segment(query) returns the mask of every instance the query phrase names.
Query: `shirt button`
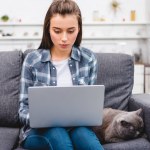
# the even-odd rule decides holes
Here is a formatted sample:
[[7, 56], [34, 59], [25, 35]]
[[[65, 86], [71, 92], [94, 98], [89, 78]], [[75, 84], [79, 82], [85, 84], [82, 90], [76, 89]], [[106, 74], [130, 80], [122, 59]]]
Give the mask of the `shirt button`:
[[55, 69], [53, 66], [53, 71]]
[[55, 81], [52, 82], [55, 84]]
[[74, 76], [73, 79], [74, 80], [75, 80]]
[[72, 64], [70, 64], [70, 67], [72, 67]]

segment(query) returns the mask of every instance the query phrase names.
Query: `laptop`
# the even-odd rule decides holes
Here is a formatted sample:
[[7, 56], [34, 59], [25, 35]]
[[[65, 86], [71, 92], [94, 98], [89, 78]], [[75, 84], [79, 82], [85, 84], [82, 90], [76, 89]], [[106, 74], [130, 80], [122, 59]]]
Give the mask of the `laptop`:
[[41, 86], [29, 87], [28, 91], [29, 93], [29, 105], [30, 123], [30, 127], [35, 128], [57, 127], [61, 127], [82, 126], [94, 126], [101, 125], [102, 123], [103, 114], [104, 98], [104, 93], [105, 89], [104, 85], [85, 85], [83, 86], [72, 86], [68, 87], [50, 86]]

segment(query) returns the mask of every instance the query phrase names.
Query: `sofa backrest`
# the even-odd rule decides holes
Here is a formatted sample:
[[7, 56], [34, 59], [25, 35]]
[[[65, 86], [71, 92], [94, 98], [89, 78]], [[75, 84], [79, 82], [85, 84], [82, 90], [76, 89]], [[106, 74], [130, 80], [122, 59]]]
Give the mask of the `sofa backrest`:
[[105, 99], [104, 106], [118, 109], [127, 110], [128, 108], [128, 102], [129, 98], [131, 95], [133, 86], [134, 78], [134, 61], [132, 56], [126, 54], [106, 53], [96, 53], [96, 55], [98, 62], [98, 75], [97, 84], [104, 84], [105, 86]]
[[[97, 84], [104, 84], [105, 86], [105, 107], [110, 107], [125, 110], [129, 109], [128, 108], [128, 100], [131, 95], [133, 86], [134, 66], [133, 58], [131, 56], [124, 54], [119, 54], [101, 53], [97, 53], [94, 55], [96, 55], [98, 62], [98, 77]], [[0, 52], [0, 126], [8, 126], [15, 127], [19, 125], [18, 123], [19, 119], [18, 118], [19, 96], [21, 69], [22, 68], [23, 54], [21, 51], [9, 51], [5, 52]], [[24, 53], [24, 57], [29, 52], [34, 50], [29, 50]]]
[[[105, 99], [104, 106], [123, 110], [128, 110], [128, 101], [131, 95], [133, 86], [134, 78], [134, 60], [132, 56], [126, 54], [112, 53], [95, 53], [96, 56], [98, 61], [98, 75], [97, 84], [101, 84], [105, 85]], [[34, 50], [35, 49], [30, 49], [24, 52], [24, 58], [27, 54], [28, 53]]]
[[5, 126], [10, 127], [8, 126], [14, 127], [18, 126], [18, 109], [19, 103], [18, 105], [19, 95], [20, 77], [21, 73], [22, 63], [22, 56], [23, 56], [21, 51], [8, 51], [2, 52], [1, 50], [0, 55], [0, 126]]
[[[116, 108], [114, 109], [128, 110], [128, 101], [132, 93], [133, 86], [134, 80], [134, 60], [132, 56], [126, 54], [114, 53], [95, 53], [96, 56], [98, 61], [98, 75], [97, 84], [101, 84], [105, 85], [105, 99], [104, 106], [107, 107]], [[29, 49], [24, 52], [24, 58], [29, 52], [34, 51], [34, 49]]]

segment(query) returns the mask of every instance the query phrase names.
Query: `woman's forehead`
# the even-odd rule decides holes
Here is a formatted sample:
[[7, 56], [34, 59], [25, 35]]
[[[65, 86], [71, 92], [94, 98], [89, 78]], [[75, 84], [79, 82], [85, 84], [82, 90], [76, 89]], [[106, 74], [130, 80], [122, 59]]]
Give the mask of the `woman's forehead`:
[[56, 27], [61, 28], [65, 27], [69, 28], [78, 26], [78, 20], [76, 15], [67, 15], [69, 14], [65, 15], [55, 14], [57, 15], [55, 15], [50, 19], [50, 23], [51, 27]]

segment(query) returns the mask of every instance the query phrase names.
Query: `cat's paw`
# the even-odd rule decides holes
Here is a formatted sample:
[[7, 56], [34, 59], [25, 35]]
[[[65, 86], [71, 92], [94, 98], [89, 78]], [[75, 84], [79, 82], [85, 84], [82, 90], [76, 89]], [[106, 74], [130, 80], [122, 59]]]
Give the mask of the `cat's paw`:
[[113, 143], [122, 142], [125, 140], [117, 138], [116, 138], [112, 138], [106, 141], [109, 143]]
[[140, 137], [148, 139], [147, 138], [147, 134], [143, 133]]

